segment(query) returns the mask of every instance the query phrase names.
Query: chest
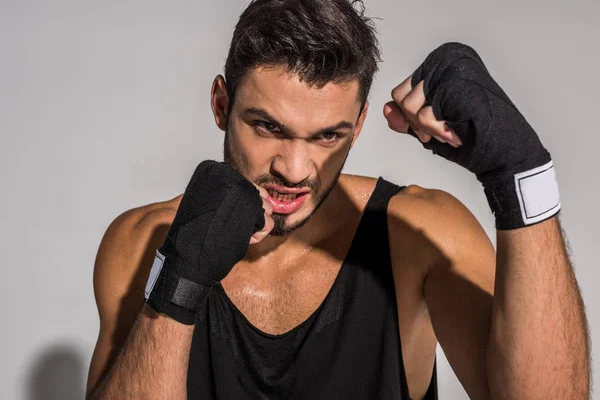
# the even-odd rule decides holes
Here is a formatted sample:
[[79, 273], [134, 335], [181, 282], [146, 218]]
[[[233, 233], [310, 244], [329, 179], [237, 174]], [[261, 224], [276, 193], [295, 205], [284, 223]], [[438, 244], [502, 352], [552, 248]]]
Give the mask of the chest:
[[[253, 326], [268, 334], [278, 335], [289, 331], [308, 319], [323, 302], [331, 289], [342, 267], [342, 260], [334, 257], [319, 256], [309, 258], [291, 268], [284, 274], [272, 276], [257, 268], [239, 263], [221, 283], [226, 294], [236, 307]], [[411, 394], [418, 397], [424, 395], [429, 386], [437, 342], [430, 322], [422, 292], [423, 277], [417, 266], [407, 262], [394, 265], [393, 276], [397, 301], [400, 338], [406, 375]]]
[[[288, 332], [309, 318], [321, 305], [331, 290], [343, 265], [343, 258], [336, 257], [330, 253], [325, 252], [303, 258], [282, 270], [282, 272], [273, 274], [271, 266], [257, 266], [242, 262], [236, 265], [230, 273], [221, 283], [225, 293], [234, 305], [252, 325], [266, 333], [276, 335]], [[403, 342], [418, 347], [419, 340], [415, 340], [415, 336], [420, 336], [423, 332], [423, 325], [428, 323], [428, 314], [421, 290], [423, 282], [421, 274], [415, 273], [416, 267], [412, 265], [396, 265], [393, 272], [401, 336], [405, 337]]]
[[266, 268], [253, 266], [243, 262], [238, 264], [221, 283], [226, 295], [251, 324], [265, 333], [276, 335], [288, 332], [309, 318], [319, 307], [323, 302], [331, 289], [342, 266], [342, 260], [322, 255], [316, 255], [302, 259], [278, 273], [267, 272]]

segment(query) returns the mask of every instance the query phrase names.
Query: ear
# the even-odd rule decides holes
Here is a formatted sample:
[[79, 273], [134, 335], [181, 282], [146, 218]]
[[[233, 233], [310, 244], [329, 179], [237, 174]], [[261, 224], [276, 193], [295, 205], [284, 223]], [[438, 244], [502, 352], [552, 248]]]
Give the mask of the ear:
[[216, 124], [222, 131], [226, 131], [227, 121], [227, 114], [229, 102], [227, 91], [227, 86], [224, 78], [222, 75], [218, 75], [213, 82], [211, 90], [211, 106]]
[[351, 144], [351, 148], [352, 148], [356, 140], [360, 134], [362, 130], [365, 118], [366, 118], [368, 111], [369, 106], [369, 102], [365, 100], [365, 104], [361, 113], [359, 116], [356, 124], [355, 127]]

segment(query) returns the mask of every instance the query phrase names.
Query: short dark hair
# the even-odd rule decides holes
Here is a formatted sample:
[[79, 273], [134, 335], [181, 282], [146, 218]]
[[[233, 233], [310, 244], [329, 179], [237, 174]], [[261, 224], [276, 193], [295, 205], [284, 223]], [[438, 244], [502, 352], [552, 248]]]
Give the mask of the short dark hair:
[[230, 109], [233, 103], [236, 90], [238, 85], [248, 71], [259, 66], [285, 66], [289, 72], [298, 74], [303, 81], [320, 86], [329, 82], [342, 83], [359, 80], [359, 99], [364, 107], [381, 56], [373, 20], [365, 16], [365, 7], [361, 0], [252, 0], [242, 13], [234, 31], [225, 67], [225, 79], [227, 84]]

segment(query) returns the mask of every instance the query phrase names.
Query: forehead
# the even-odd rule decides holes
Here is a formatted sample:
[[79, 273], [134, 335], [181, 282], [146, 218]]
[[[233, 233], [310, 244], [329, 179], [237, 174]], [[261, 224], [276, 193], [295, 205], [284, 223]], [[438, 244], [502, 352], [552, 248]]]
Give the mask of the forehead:
[[300, 79], [298, 75], [290, 72], [284, 67], [261, 67], [250, 70], [240, 83], [236, 91], [236, 98], [234, 105], [243, 110], [250, 107], [258, 107], [264, 109], [275, 118], [284, 123], [291, 125], [298, 123], [316, 125], [329, 123], [333, 120], [348, 120], [356, 123], [361, 104], [359, 96], [359, 85], [358, 80], [345, 83], [335, 83], [329, 82], [322, 86], [310, 85]]

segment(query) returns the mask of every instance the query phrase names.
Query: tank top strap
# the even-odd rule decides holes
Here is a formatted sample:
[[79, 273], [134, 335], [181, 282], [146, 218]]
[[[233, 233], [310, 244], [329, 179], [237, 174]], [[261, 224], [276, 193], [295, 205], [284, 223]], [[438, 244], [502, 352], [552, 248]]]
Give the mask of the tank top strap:
[[376, 262], [383, 263], [383, 265], [391, 266], [387, 221], [387, 214], [388, 204], [391, 198], [407, 186], [399, 186], [379, 177], [374, 190], [368, 201], [358, 228], [355, 234], [355, 239], [347, 257], [357, 261], [369, 259], [369, 263]]
[[[388, 205], [391, 198], [406, 187], [397, 185], [379, 177], [375, 188], [367, 204], [356, 234], [356, 238], [349, 253], [349, 258], [361, 265], [373, 265], [372, 273], [379, 278], [380, 282], [392, 292], [389, 293], [395, 293], [391, 263], [387, 218]], [[437, 379], [437, 356], [434, 362], [432, 379], [424, 400], [438, 400]], [[406, 391], [405, 397], [410, 400], [410, 397]], [[403, 374], [404, 383], [407, 379]]]
[[379, 177], [375, 188], [367, 205], [367, 209], [364, 211], [376, 212], [387, 211], [387, 208], [390, 198], [405, 188], [407, 186], [400, 186], [388, 181], [381, 177]]

